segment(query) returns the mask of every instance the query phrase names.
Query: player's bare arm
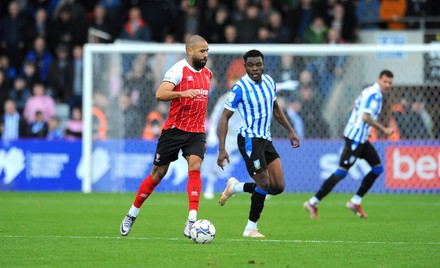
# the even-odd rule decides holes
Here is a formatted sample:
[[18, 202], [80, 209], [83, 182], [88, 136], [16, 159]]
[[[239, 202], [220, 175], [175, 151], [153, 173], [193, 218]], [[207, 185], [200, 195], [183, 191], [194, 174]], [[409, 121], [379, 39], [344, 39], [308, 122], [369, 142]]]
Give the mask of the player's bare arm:
[[273, 113], [274, 117], [289, 133], [289, 138], [291, 142], [292, 147], [297, 149], [300, 145], [300, 141], [293, 128], [288, 121], [283, 111], [276, 100], [275, 99]]
[[234, 112], [224, 109], [219, 122], [217, 134], [219, 143], [219, 152], [217, 161], [217, 165], [223, 169], [226, 163], [225, 162], [229, 163], [229, 156], [225, 148], [226, 134], [227, 136], [228, 128], [228, 122]]
[[370, 114], [366, 113], [364, 113], [362, 117], [362, 118], [364, 121], [365, 122], [378, 130], [382, 132], [388, 136], [393, 134], [394, 133], [394, 129], [391, 127], [386, 127], [373, 119]]
[[190, 89], [185, 91], [174, 91], [172, 90], [176, 87], [175, 86], [174, 84], [170, 82], [165, 81], [160, 84], [160, 85], [156, 93], [156, 99], [159, 101], [169, 101], [178, 98], [182, 97], [187, 98], [195, 98], [198, 94], [199, 90], [194, 89]]

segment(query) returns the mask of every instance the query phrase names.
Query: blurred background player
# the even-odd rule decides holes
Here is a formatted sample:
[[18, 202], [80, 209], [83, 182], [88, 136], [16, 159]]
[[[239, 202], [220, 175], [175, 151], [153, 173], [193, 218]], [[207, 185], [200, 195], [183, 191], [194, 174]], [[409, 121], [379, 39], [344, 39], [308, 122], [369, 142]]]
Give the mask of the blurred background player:
[[361, 185], [355, 195], [347, 202], [346, 207], [358, 216], [362, 218], [367, 218], [367, 214], [363, 210], [361, 206], [362, 199], [371, 187], [377, 178], [383, 171], [383, 167], [376, 150], [368, 140], [372, 126], [388, 136], [394, 133], [393, 127], [385, 127], [377, 121], [379, 115], [382, 109], [382, 93], [388, 93], [391, 89], [393, 82], [393, 73], [388, 70], [381, 71], [377, 82], [363, 90], [355, 101], [350, 118], [344, 130], [345, 146], [340, 157], [338, 169], [324, 182], [319, 190], [314, 196], [304, 203], [304, 208], [309, 212], [311, 219], [318, 219], [317, 207], [320, 202], [334, 187], [337, 183], [346, 177], [348, 171], [354, 164], [358, 158], [365, 159], [372, 168], [370, 172], [363, 178]]
[[128, 235], [144, 202], [152, 193], [156, 187], [167, 173], [170, 163], [178, 159], [179, 150], [182, 150], [182, 154], [188, 163], [188, 177], [187, 190], [189, 205], [189, 214], [184, 230], [184, 235], [190, 239], [190, 228], [197, 219], [197, 215], [202, 184], [200, 169], [206, 150], [206, 144], [205, 123], [210, 85], [213, 76], [211, 71], [205, 67], [208, 59], [208, 44], [204, 38], [193, 34], [186, 42], [186, 58], [176, 63], [166, 74], [156, 93], [156, 99], [160, 101], [171, 101], [168, 119], [165, 123], [161, 135], [158, 140], [153, 167], [148, 177], [144, 179], [139, 188], [133, 204], [120, 225], [120, 233], [124, 236]]
[[[228, 90], [226, 93], [219, 97], [214, 107], [209, 120], [210, 127], [207, 134], [207, 143], [208, 147], [218, 147], [217, 129], [224, 107], [224, 105], [229, 95], [229, 90], [246, 72], [242, 59], [236, 59], [231, 62], [226, 75], [226, 83]], [[214, 196], [215, 183], [220, 178], [229, 177], [232, 165], [228, 165], [223, 168], [223, 170], [214, 163], [211, 165], [207, 164], [208, 172], [206, 175], [206, 185], [204, 193], [204, 198], [213, 200]], [[228, 153], [230, 154], [231, 162], [234, 162], [233, 157], [238, 150], [237, 143], [236, 145], [237, 130], [241, 123], [241, 116], [235, 112], [229, 120], [225, 146]], [[239, 160], [238, 156], [236, 160]]]

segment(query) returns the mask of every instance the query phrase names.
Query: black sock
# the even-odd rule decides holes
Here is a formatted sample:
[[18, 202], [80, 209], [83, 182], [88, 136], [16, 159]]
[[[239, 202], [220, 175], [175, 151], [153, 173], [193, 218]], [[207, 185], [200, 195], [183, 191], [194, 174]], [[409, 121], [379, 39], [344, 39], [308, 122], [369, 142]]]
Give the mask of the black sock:
[[373, 184], [378, 177], [379, 175], [372, 172], [374, 171], [370, 171], [364, 178], [362, 181], [361, 185], [358, 190], [356, 194], [361, 197], [362, 197], [366, 194]]
[[252, 195], [251, 198], [251, 204], [249, 216], [249, 220], [255, 222], [257, 222], [263, 209], [265, 200], [266, 194], [260, 193], [261, 189], [260, 191], [255, 190]]
[[338, 182], [342, 180], [345, 176], [335, 175], [337, 174], [332, 174], [322, 185], [320, 189], [314, 196], [320, 200], [322, 200], [328, 193], [332, 192], [331, 191]]
[[257, 184], [253, 183], [247, 182], [248, 183], [244, 183], [243, 190], [245, 192], [249, 193], [253, 193], [255, 191], [256, 185]]

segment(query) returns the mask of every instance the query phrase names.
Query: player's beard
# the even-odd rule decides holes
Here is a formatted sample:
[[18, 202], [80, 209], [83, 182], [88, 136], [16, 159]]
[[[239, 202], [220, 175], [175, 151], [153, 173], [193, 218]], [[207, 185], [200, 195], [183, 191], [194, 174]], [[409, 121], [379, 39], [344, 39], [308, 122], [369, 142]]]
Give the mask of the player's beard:
[[204, 59], [193, 59], [193, 67], [198, 70], [199, 70], [205, 67], [207, 61], [206, 58], [204, 62], [201, 61]]

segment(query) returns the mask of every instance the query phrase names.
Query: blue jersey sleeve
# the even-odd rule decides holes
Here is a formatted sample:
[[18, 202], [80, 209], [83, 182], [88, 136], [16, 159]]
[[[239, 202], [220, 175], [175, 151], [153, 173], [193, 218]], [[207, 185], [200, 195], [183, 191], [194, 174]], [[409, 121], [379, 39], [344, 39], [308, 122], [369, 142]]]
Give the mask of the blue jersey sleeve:
[[231, 111], [235, 111], [242, 100], [242, 95], [243, 95], [241, 87], [237, 85], [234, 85], [231, 89], [230, 91], [224, 107], [229, 110]]

